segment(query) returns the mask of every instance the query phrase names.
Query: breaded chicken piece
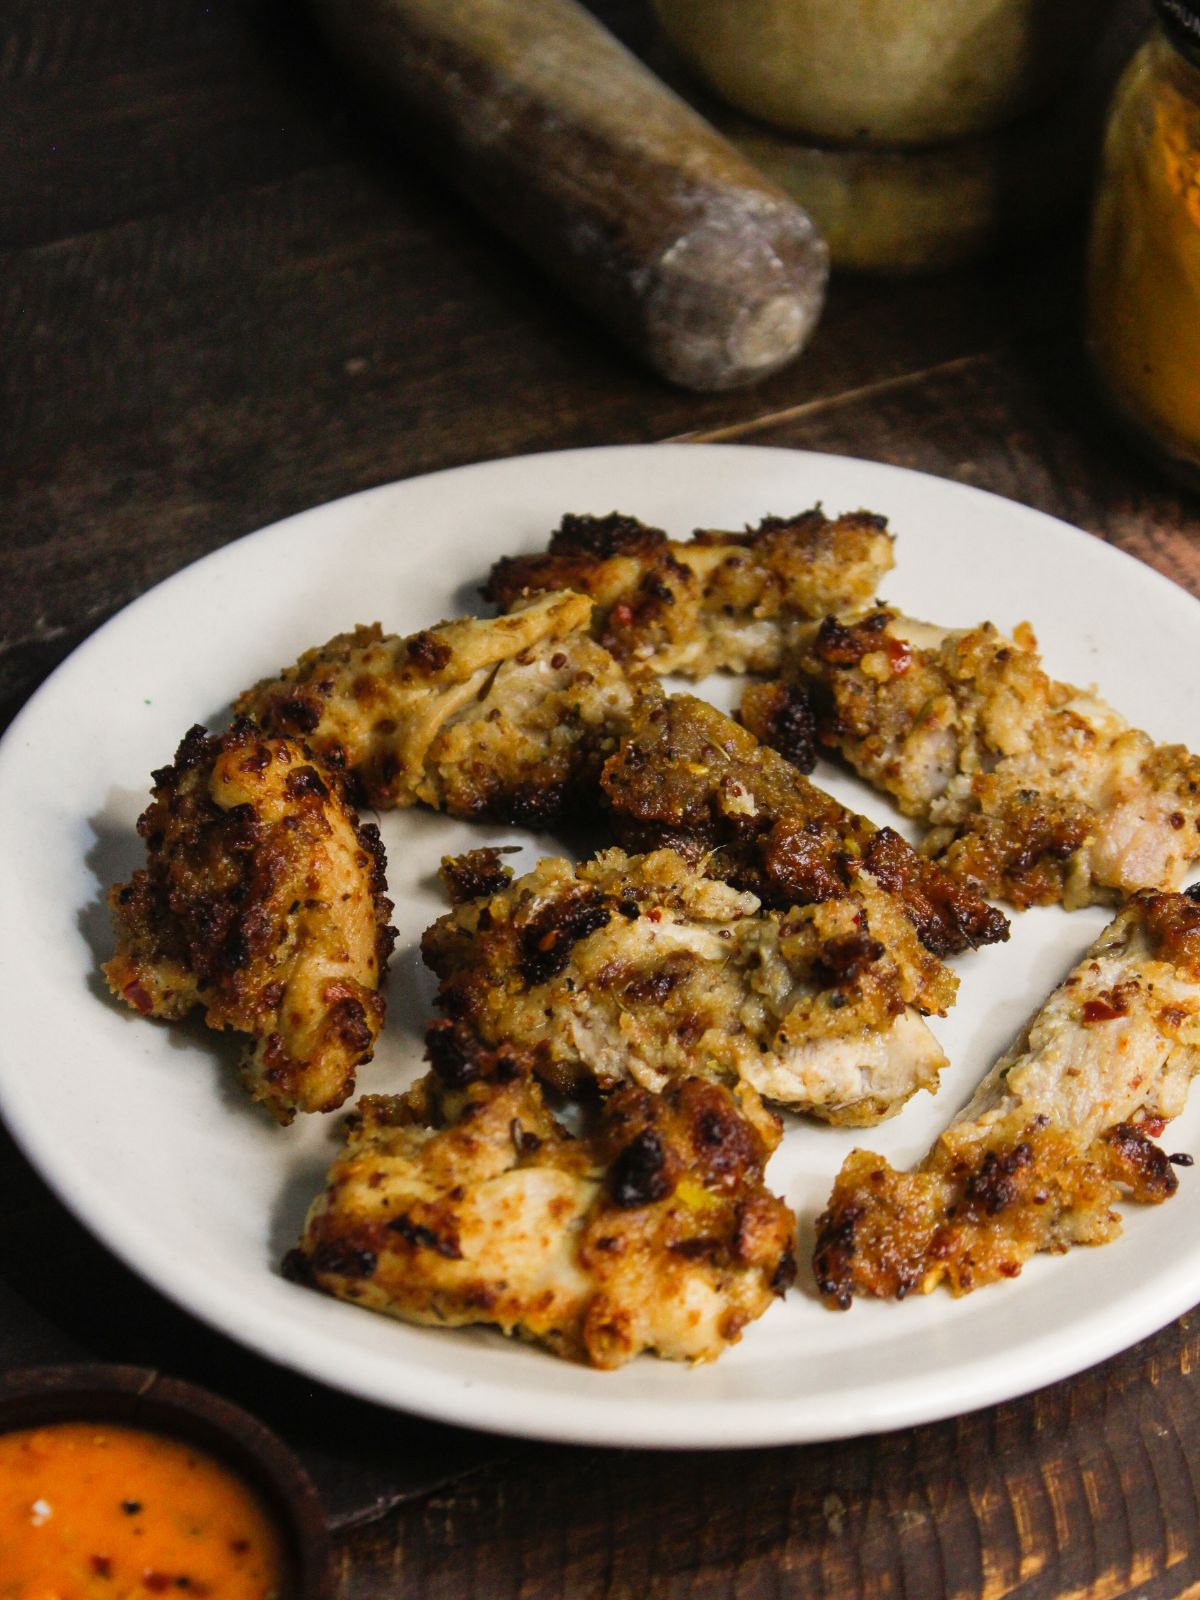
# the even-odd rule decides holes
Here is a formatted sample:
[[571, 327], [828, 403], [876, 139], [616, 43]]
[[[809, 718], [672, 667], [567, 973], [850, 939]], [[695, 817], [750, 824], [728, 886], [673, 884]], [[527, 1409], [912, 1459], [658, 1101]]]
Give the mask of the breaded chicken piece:
[[936, 957], [1007, 939], [1008, 922], [974, 891], [954, 881], [939, 865], [918, 855], [893, 829], [879, 829], [807, 781], [784, 759], [712, 706], [686, 694], [658, 701], [646, 700], [635, 709], [631, 734], [605, 766], [601, 779], [622, 843], [643, 851], [661, 845], [712, 852], [711, 870], [773, 907], [822, 903], [845, 895], [854, 874], [865, 874], [896, 901], [930, 953], [925, 986], [916, 1000], [923, 1010], [941, 1012], [952, 1002], [954, 982]]
[[1162, 1150], [1151, 1141], [1182, 1109], [1191, 1079], [1200, 1066], [1200, 908], [1192, 896], [1144, 890], [1132, 898], [984, 1080], [974, 1097], [915, 1172], [897, 1172], [881, 1157], [856, 1149], [842, 1167], [827, 1211], [820, 1217], [814, 1265], [818, 1286], [829, 1304], [845, 1309], [855, 1294], [895, 1297], [945, 1284], [956, 1294], [1017, 1274], [1033, 1253], [1108, 1242], [1122, 1230], [1113, 1203], [1122, 1198], [1157, 1204], [1175, 1192], [1176, 1178]]
[[779, 913], [763, 913], [755, 896], [736, 891], [671, 849], [633, 858], [614, 848], [579, 866], [552, 857], [500, 891], [461, 905], [427, 930], [421, 952], [441, 981], [436, 1003], [444, 1014], [493, 1046], [507, 1040], [532, 1052], [539, 1072], [565, 1093], [593, 1082], [605, 1091], [630, 1080], [655, 1093], [694, 1073], [734, 1088], [749, 1118], [770, 1138], [758, 1095], [834, 1123], [864, 1125], [891, 1115], [919, 1088], [934, 1090], [945, 1057], [924, 1022], [916, 997], [928, 995], [927, 970], [934, 963], [892, 901], [865, 875], [853, 877], [844, 897]]
[[592, 604], [581, 594], [547, 594], [499, 619], [460, 618], [403, 638], [384, 635], [378, 624], [341, 635], [305, 655], [278, 679], [265, 681], [241, 696], [236, 709], [270, 732], [300, 737], [325, 761], [349, 774], [366, 803], [381, 809], [424, 804], [457, 816], [533, 826], [548, 822], [575, 798], [593, 794], [599, 766], [627, 726], [635, 692], [623, 669], [587, 633]]
[[[866, 780], [892, 796], [904, 812], [931, 825], [923, 848], [959, 881], [1018, 906], [1060, 902], [1068, 908], [1121, 898], [1139, 887], [1177, 888], [1188, 866], [1200, 857], [1200, 761], [1181, 745], [1159, 746], [1090, 693], [1050, 679], [1027, 626], [1010, 641], [989, 624], [965, 631], [942, 631], [882, 608], [851, 624], [828, 618], [797, 657], [798, 670], [812, 685], [819, 739], [836, 747]], [[752, 700], [744, 710], [745, 720], [770, 739]]]
[[689, 542], [678, 542], [626, 515], [564, 517], [545, 554], [503, 558], [493, 568], [482, 594], [505, 609], [515, 605], [524, 594], [570, 588], [589, 595], [597, 602], [593, 622], [596, 639], [620, 661], [697, 678], [719, 669], [762, 672], [776, 669], [793, 640], [798, 622], [869, 604], [894, 560], [885, 518], [863, 511], [828, 519], [819, 507], [791, 518], [770, 517], [744, 533], [697, 531]]
[[284, 1124], [298, 1111], [332, 1111], [352, 1093], [357, 1067], [370, 1060], [384, 1017], [383, 979], [394, 936], [384, 878], [385, 858], [377, 829], [360, 821], [341, 796], [341, 781], [294, 741], [268, 737], [244, 720], [218, 738], [195, 726], [179, 746], [173, 765], [154, 773], [153, 801], [137, 824], [147, 846], [147, 866], [110, 891], [119, 951], [103, 968], [112, 992], [143, 1015], [175, 1020], [202, 1006], [208, 1026], [248, 1033], [252, 1039], [241, 1068], [245, 1088]]
[[671, 1084], [661, 1097], [629, 1085], [604, 1102], [592, 1133], [572, 1139], [554, 1118], [525, 1052], [462, 1047], [446, 1023], [434, 1040], [435, 1070], [404, 1096], [363, 1098], [351, 1120], [347, 1146], [310, 1213], [301, 1244], [283, 1263], [286, 1275], [363, 1306], [411, 1321], [440, 1326], [490, 1324], [597, 1367], [615, 1369], [642, 1351], [691, 1362], [714, 1359], [793, 1282], [795, 1217], [762, 1183], [768, 1148], [725, 1090], [694, 1078]]

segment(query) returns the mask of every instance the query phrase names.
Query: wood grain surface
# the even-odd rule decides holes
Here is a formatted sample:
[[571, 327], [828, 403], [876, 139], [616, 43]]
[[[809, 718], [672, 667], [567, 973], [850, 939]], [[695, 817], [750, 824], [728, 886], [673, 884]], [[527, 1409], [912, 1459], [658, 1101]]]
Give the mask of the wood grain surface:
[[[397, 157], [299, 13], [281, 0], [11, 1], [0, 5], [0, 77], [13, 135], [0, 176], [0, 454], [5, 536], [0, 545], [0, 700], [8, 717], [77, 641], [146, 587], [208, 550], [296, 509], [388, 479], [486, 457], [574, 445], [683, 437], [791, 445], [889, 460], [989, 488], [1080, 523], [1200, 594], [1200, 509], [1127, 449], [1099, 411], [1081, 361], [1077, 326], [1080, 215], [1035, 248], [937, 278], [888, 285], [835, 279], [822, 325], [800, 363], [760, 387], [721, 396], [687, 396], [642, 373], [414, 158]], [[844, 1444], [721, 1455], [659, 1455], [537, 1446], [427, 1425], [346, 1401], [245, 1353], [191, 1321], [127, 1273], [64, 1212], [8, 1142], [0, 1140], [0, 1363], [92, 1357], [155, 1365], [216, 1387], [270, 1420], [313, 1465], [338, 1535], [341, 1595], [350, 1597], [694, 1597], [812, 1596], [974, 1600], [1158, 1600], [1199, 1594], [1200, 1325], [1193, 1314], [1079, 1379], [960, 1420]], [[630, 0], [596, 8], [636, 44], [646, 35], [641, 7]]]

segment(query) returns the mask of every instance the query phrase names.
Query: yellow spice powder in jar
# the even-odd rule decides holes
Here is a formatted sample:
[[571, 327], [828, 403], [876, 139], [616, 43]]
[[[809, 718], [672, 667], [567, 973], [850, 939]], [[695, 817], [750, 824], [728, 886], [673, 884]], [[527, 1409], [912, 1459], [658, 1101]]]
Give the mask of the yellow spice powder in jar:
[[1187, 481], [1200, 486], [1200, 5], [1178, 0], [1155, 0], [1162, 24], [1132, 59], [1118, 87], [1109, 116], [1090, 241], [1088, 289], [1088, 345], [1093, 364], [1119, 414], [1138, 440]]

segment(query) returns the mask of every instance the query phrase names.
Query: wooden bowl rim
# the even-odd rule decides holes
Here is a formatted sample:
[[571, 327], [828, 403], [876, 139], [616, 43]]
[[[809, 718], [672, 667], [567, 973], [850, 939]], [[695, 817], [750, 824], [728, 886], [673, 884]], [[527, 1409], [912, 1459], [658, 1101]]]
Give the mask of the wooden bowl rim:
[[283, 1600], [333, 1600], [332, 1551], [320, 1498], [308, 1472], [290, 1447], [254, 1416], [211, 1391], [153, 1369], [95, 1363], [16, 1368], [0, 1374], [0, 1433], [63, 1421], [97, 1419], [178, 1438], [207, 1450], [258, 1493], [283, 1536], [291, 1566], [292, 1591], [285, 1587]]

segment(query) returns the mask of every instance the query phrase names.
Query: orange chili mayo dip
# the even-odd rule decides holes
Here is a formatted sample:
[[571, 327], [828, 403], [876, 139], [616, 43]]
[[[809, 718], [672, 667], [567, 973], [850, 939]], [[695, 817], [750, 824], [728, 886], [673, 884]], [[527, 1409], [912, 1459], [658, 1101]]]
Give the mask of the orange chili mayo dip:
[[177, 1600], [271, 1600], [280, 1595], [283, 1566], [278, 1534], [255, 1496], [233, 1472], [190, 1445], [159, 1435], [101, 1423], [71, 1422], [0, 1434], [0, 1600], [147, 1600], [158, 1594]]

